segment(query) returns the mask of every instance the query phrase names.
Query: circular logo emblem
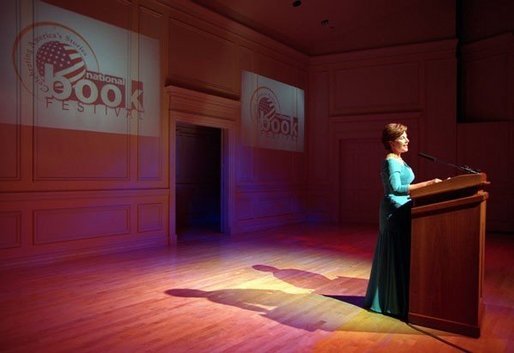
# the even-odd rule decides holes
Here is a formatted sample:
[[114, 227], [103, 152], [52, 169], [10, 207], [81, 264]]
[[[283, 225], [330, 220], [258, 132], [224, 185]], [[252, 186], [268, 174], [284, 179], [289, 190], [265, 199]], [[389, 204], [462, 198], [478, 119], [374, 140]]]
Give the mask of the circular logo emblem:
[[[13, 47], [12, 58], [16, 72], [24, 87], [34, 95], [36, 90], [43, 95], [50, 90], [44, 78], [57, 76], [65, 78], [73, 86], [86, 75], [86, 70], [99, 72], [99, 65], [96, 56], [88, 42], [78, 33], [71, 28], [52, 22], [40, 22], [27, 27], [21, 31], [17, 37]], [[52, 91], [57, 93], [62, 91], [61, 82], [55, 81]]]
[[280, 111], [280, 107], [279, 102], [274, 92], [270, 89], [266, 87], [258, 87], [254, 92], [252, 96], [250, 101], [251, 113], [252, 120], [256, 122], [262, 122], [263, 119], [269, 119], [274, 116]]

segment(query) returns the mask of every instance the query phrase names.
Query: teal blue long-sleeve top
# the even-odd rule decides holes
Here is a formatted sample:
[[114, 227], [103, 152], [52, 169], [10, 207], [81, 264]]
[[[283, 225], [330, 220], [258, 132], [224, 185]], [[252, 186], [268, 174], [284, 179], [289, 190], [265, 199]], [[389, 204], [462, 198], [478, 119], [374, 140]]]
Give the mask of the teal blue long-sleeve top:
[[384, 198], [381, 207], [381, 216], [387, 216], [397, 208], [410, 201], [409, 190], [409, 186], [413, 181], [415, 176], [412, 170], [403, 160], [395, 158], [386, 158], [383, 163], [381, 172], [381, 176], [384, 190]]

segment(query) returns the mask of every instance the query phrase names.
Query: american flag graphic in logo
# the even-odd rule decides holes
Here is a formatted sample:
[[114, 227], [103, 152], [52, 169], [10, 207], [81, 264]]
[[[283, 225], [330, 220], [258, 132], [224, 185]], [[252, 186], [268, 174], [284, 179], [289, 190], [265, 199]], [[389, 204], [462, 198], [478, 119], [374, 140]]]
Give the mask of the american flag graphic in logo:
[[258, 108], [258, 110], [263, 112], [266, 117], [274, 116], [276, 112], [276, 110], [275, 106], [270, 98], [266, 97], [262, 97], [259, 101]]
[[61, 76], [67, 78], [73, 86], [78, 81], [84, 77], [86, 73], [86, 65], [82, 57], [78, 51], [69, 45], [56, 41], [50, 41], [41, 46], [38, 50], [36, 58], [36, 64], [38, 72], [41, 77], [44, 77], [45, 71], [45, 64], [49, 64], [53, 65], [55, 76]]

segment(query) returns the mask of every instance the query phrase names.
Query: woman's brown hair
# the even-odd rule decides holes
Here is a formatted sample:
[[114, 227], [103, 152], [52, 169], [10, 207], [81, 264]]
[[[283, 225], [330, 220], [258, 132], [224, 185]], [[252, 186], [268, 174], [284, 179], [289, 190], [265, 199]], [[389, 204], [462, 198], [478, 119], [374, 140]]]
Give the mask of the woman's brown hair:
[[401, 136], [406, 130], [407, 132], [407, 126], [404, 125], [400, 123], [388, 123], [384, 128], [382, 132], [382, 142], [386, 150], [391, 150], [391, 148], [389, 142], [395, 140]]

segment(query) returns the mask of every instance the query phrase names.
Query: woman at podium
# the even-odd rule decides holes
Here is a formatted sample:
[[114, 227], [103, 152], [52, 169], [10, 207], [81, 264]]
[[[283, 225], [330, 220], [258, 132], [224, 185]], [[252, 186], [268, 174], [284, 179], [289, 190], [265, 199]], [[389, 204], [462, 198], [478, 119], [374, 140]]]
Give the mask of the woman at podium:
[[402, 154], [408, 151], [409, 140], [407, 136], [407, 127], [399, 123], [390, 123], [385, 126], [382, 132], [382, 143], [388, 152], [382, 164], [381, 176], [384, 192], [384, 196], [380, 204], [379, 233], [365, 299], [364, 306], [372, 311], [396, 317], [402, 319], [406, 319], [408, 311], [409, 274], [410, 262], [410, 211], [411, 205], [409, 191], [442, 181], [438, 178], [414, 184], [414, 174], [412, 170], [402, 158]]

